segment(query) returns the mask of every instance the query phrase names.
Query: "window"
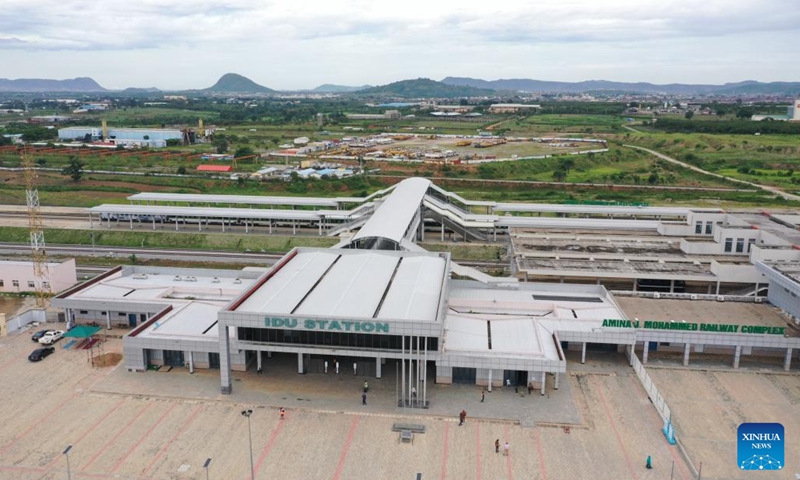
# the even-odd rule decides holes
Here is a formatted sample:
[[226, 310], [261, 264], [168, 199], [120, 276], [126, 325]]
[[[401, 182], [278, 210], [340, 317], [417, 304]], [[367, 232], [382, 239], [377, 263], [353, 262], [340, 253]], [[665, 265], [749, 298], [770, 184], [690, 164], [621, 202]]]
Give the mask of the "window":
[[705, 234], [709, 235], [712, 234], [713, 224], [713, 222], [707, 222], [705, 226]]
[[726, 238], [725, 240], [725, 244], [724, 251], [727, 252], [732, 252], [732, 245], [733, 239], [731, 238]]
[[0, 288], [4, 287], [4, 281], [0, 279]]
[[27, 284], [28, 288], [35, 288], [35, 284], [34, 281], [28, 281]]
[[739, 253], [743, 253], [744, 251], [744, 240], [743, 238], [739, 238], [737, 239], [736, 248], [736, 252]]
[[752, 238], [748, 240], [747, 252], [749, 253], [751, 250], [751, 246], [755, 243], [756, 239]]
[[703, 223], [701, 221], [697, 221], [695, 224], [695, 234], [702, 234], [703, 227]]
[[84, 310], [82, 310], [81, 309], [80, 314], [84, 315], [88, 314], [88, 311]]
[[18, 288], [19, 288], [19, 280], [12, 280], [12, 286]]
[[50, 288], [50, 283], [46, 281], [43, 281], [42, 283], [42, 287], [47, 290], [51, 289]]
[[118, 316], [123, 317], [124, 317], [128, 314], [126, 313], [120, 312], [119, 311]]

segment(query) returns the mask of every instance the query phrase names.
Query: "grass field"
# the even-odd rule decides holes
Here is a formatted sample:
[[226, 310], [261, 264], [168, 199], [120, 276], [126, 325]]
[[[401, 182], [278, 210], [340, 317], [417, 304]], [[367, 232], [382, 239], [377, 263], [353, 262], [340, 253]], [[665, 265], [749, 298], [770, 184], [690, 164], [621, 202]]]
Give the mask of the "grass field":
[[[91, 245], [93, 232], [95, 245], [103, 246], [157, 248], [172, 248], [240, 252], [247, 251], [273, 253], [283, 253], [297, 246], [326, 248], [338, 243], [338, 238], [302, 236], [257, 235], [255, 234], [241, 235], [209, 233], [136, 232], [88, 230], [45, 229], [45, 237], [49, 244], [78, 245]], [[29, 241], [28, 229], [19, 227], [0, 227], [0, 241], [5, 242], [25, 243]]]

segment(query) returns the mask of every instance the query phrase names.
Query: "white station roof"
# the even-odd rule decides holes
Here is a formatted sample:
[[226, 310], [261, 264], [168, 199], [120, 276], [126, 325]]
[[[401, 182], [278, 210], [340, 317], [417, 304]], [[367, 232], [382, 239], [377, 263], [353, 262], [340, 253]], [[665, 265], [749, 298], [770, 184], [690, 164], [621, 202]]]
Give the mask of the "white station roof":
[[324, 216], [318, 212], [310, 211], [237, 208], [191, 207], [158, 206], [136, 205], [125, 205], [106, 204], [90, 208], [90, 212], [102, 214], [147, 215], [154, 215], [184, 217], [221, 218], [295, 220], [316, 221]]
[[320, 206], [336, 208], [340, 203], [338, 199], [334, 198], [304, 197], [290, 197], [243, 195], [185, 194], [145, 192], [126, 197], [131, 201], [191, 203], [222, 204], [267, 205], [304, 206]]
[[494, 205], [494, 211], [513, 212], [538, 212], [578, 214], [627, 215], [658, 216], [686, 216], [693, 210], [688, 208], [674, 207], [653, 207], [586, 205], [554, 204], [501, 203]]
[[435, 254], [423, 255], [394, 252], [302, 249], [236, 308], [237, 312], [250, 312], [262, 314], [384, 319], [389, 320], [436, 321], [445, 278], [445, 259]]
[[409, 225], [419, 209], [425, 195], [431, 184], [429, 180], [421, 178], [409, 178], [400, 182], [367, 222], [352, 239], [353, 243], [359, 239], [374, 238], [383, 238], [391, 240], [399, 244], [404, 237]]

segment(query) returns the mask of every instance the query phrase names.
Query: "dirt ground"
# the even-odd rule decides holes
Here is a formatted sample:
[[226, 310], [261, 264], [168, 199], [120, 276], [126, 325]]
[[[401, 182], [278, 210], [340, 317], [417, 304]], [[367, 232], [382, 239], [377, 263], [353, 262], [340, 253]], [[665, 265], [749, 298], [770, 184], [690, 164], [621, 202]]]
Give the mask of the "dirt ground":
[[642, 320], [684, 320], [700, 323], [721, 323], [747, 325], [786, 326], [784, 318], [776, 307], [765, 304], [730, 302], [652, 299], [619, 296], [614, 298], [629, 318], [638, 318]]

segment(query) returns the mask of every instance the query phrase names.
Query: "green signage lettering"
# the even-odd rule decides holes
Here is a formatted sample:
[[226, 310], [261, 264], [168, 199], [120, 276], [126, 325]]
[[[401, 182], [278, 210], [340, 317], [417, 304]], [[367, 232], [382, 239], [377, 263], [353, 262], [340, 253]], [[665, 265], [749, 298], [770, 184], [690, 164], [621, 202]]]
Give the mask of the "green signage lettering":
[[[703, 323], [696, 323], [681, 321], [670, 321], [646, 320], [641, 323], [641, 328], [647, 329], [660, 330], [697, 331], [716, 333], [735, 333], [752, 334], [785, 335], [785, 327], [780, 327], [749, 325], [723, 324]], [[619, 328], [640, 328], [640, 322], [622, 319], [603, 319], [602, 327]]]
[[336, 320], [308, 319], [300, 320], [296, 318], [265, 317], [265, 327], [269, 328], [290, 329], [300, 328], [306, 330], [342, 331], [346, 332], [383, 333], [390, 333], [390, 324], [385, 322], [368, 322]]

